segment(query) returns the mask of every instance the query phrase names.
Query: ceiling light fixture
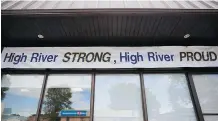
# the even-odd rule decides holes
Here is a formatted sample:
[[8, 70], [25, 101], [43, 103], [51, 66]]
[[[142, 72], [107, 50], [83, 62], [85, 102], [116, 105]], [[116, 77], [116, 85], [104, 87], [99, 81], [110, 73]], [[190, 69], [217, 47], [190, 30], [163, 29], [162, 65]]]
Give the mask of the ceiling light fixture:
[[38, 34], [38, 38], [43, 39], [45, 37], [41, 34]]
[[186, 39], [190, 37], [190, 34], [185, 34], [184, 37]]

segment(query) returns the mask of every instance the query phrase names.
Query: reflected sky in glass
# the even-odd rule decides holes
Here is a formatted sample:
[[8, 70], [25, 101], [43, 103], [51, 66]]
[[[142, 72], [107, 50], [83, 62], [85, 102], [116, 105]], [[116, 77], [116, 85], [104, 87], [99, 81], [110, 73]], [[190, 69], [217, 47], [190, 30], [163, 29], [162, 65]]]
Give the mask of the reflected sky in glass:
[[[3, 89], [8, 88], [8, 90], [3, 92], [5, 93], [5, 95], [4, 100], [2, 97], [2, 104], [3, 114], [2, 119], [7, 120], [14, 120], [14, 118], [23, 119], [23, 120], [27, 120], [27, 118], [33, 114], [36, 114], [37, 109], [38, 105], [39, 98], [43, 81], [43, 75], [4, 75], [2, 79], [2, 84], [1, 88]], [[20, 116], [15, 116], [11, 114], [16, 114]]]

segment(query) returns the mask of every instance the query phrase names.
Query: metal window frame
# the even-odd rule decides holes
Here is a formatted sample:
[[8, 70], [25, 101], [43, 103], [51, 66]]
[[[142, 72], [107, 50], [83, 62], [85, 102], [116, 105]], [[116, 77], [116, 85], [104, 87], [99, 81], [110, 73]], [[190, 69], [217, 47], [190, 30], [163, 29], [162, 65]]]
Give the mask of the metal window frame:
[[38, 121], [39, 121], [40, 116], [43, 102], [44, 98], [45, 90], [46, 90], [47, 82], [49, 74], [47, 73], [45, 73], [42, 87], [40, 97], [38, 104], [37, 113], [36, 111], [36, 116], [35, 120]]
[[197, 94], [195, 86], [193, 80], [192, 75], [189, 74], [191, 73], [186, 73], [186, 78], [188, 83], [190, 94], [192, 99], [193, 105], [195, 109], [195, 113], [198, 120], [199, 121], [204, 121], [204, 120], [201, 108], [198, 97], [197, 98]]
[[91, 95], [90, 108], [90, 121], [93, 121], [94, 117], [94, 106], [95, 92], [95, 76], [96, 76], [94, 72], [92, 73], [91, 86]]
[[144, 83], [144, 79], [143, 74], [156, 74], [154, 73], [163, 74], [171, 74], [176, 73], [183, 74], [186, 76], [186, 80], [188, 85], [190, 94], [194, 108], [196, 117], [198, 121], [204, 121], [203, 114], [201, 110], [201, 109], [195, 88], [192, 77], [192, 74], [218, 74], [218, 67], [211, 68], [207, 67], [202, 67], [204, 68], [164, 68], [144, 69], [45, 69], [41, 70], [31, 69], [2, 69], [1, 75], [2, 74], [37, 74], [44, 75], [44, 78], [42, 87], [36, 115], [36, 121], [39, 121], [39, 117], [41, 112], [42, 105], [46, 87], [47, 83], [48, 76], [51, 74], [90, 74], [91, 76], [91, 84], [90, 115], [90, 120], [93, 121], [94, 117], [94, 108], [95, 88], [95, 80], [96, 74], [138, 74], [140, 78], [142, 105], [143, 117], [144, 121], [148, 121], [147, 106], [146, 101], [146, 97]]
[[104, 69], [98, 68], [93, 69], [89, 68], [74, 69], [72, 68], [64, 68], [46, 69], [39, 69], [33, 68], [29, 69], [25, 68], [5, 68], [1, 69], [1, 74], [45, 74], [46, 72], [50, 74], [70, 74], [74, 73], [78, 74], [95, 73], [97, 74], [102, 73], [137, 73], [137, 74], [141, 72], [146, 73], [178, 73], [187, 72], [191, 74], [218, 74], [218, 67], [197, 67], [193, 68], [185, 67], [183, 68], [144, 68], [146, 69], [140, 68], [131, 68], [133, 69], [127, 68], [116, 68], [112, 69], [102, 68]]
[[141, 92], [142, 98], [143, 112], [144, 121], [148, 121], [148, 117], [147, 108], [146, 96], [144, 82], [144, 75], [143, 77], [144, 73], [140, 73], [140, 79], [141, 85], [140, 83], [141, 87]]
[[189, 73], [190, 78], [189, 76], [190, 80], [191, 78], [190, 82], [192, 83], [194, 91], [196, 97], [198, 102], [196, 102], [196, 104], [199, 108], [199, 110], [203, 119], [202, 121], [204, 121], [204, 116], [218, 116], [218, 112], [216, 113], [203, 113], [201, 107], [197, 93], [196, 89], [194, 84], [193, 75], [212, 75], [216, 74], [217, 76], [218, 72], [217, 71], [215, 72], [197, 72]]
[[[167, 71], [168, 70], [163, 70], [165, 71], [157, 72], [155, 70], [155, 73], [151, 71], [149, 72], [145, 71], [142, 76], [145, 74], [181, 74], [185, 76], [186, 82], [187, 88], [188, 86], [189, 95], [191, 99], [194, 111], [195, 111], [195, 116], [197, 121], [204, 121], [203, 114], [202, 116], [201, 108], [199, 107], [200, 105], [195, 103], [199, 102], [198, 101], [198, 98], [195, 97], [192, 90], [196, 89], [192, 86], [191, 86], [189, 77], [186, 75], [189, 74], [188, 72], [184, 70], [182, 71], [176, 71], [172, 72], [171, 70]], [[146, 114], [146, 115], [147, 120], [145, 121], [148, 121], [148, 114]], [[145, 104], [146, 102], [146, 94], [143, 95], [145, 95]], [[147, 111], [147, 104], [145, 107]], [[144, 82], [144, 77], [143, 80]], [[145, 89], [144, 85], [143, 86]], [[145, 91], [143, 92], [145, 93]]]
[[6, 72], [2, 72], [1, 75], [2, 75], [1, 78], [2, 80], [3, 75], [9, 74], [18, 75], [37, 75], [44, 76], [42, 86], [41, 84], [41, 89], [40, 93], [39, 97], [40, 95], [38, 102], [36, 113], [35, 121], [39, 121], [37, 120], [40, 114], [38, 113], [41, 111], [41, 107], [43, 99], [44, 93], [44, 89], [45, 87], [43, 86], [46, 86], [47, 79], [48, 75], [47, 74], [39, 73], [14, 73], [13, 71], [8, 73]]
[[87, 73], [83, 72], [83, 73], [78, 72], [76, 73], [68, 72], [60, 73], [59, 71], [59, 73], [55, 71], [56, 72], [51, 72], [47, 71], [45, 75], [45, 80], [44, 78], [43, 86], [40, 96], [40, 101], [38, 105], [38, 109], [36, 115], [37, 115], [36, 120], [36, 121], [40, 121], [39, 118], [40, 120], [41, 109], [43, 104], [43, 100], [44, 98], [47, 85], [48, 77], [52, 75], [65, 74], [73, 74], [71, 75], [78, 74], [82, 74], [80, 75], [86, 74], [90, 74], [91, 78], [91, 92], [90, 99], [91, 97], [90, 102], [90, 120], [92, 121], [92, 116], [93, 112], [91, 108], [94, 107], [92, 101], [93, 103], [92, 98], [93, 98], [92, 96], [94, 95], [93, 90], [94, 89], [93, 86], [95, 86], [94, 83], [93, 76], [94, 78], [93, 73]]
[[[140, 73], [140, 72], [136, 70], [137, 71], [126, 70], [122, 70], [120, 73], [120, 70], [112, 70], [111, 72], [111, 69], [108, 73], [107, 71], [105, 72], [106, 71], [100, 72], [100, 71], [96, 73], [96, 72], [93, 73], [94, 77], [94, 83], [96, 82], [95, 78], [97, 74], [98, 75], [121, 75], [119, 74], [125, 75], [134, 74], [132, 75], [137, 75], [139, 76], [139, 80], [141, 95], [142, 111], [143, 117], [143, 121], [148, 121], [147, 118], [147, 110], [145, 100], [146, 102], [145, 97], [145, 91], [143, 91], [144, 87], [142, 84], [143, 84], [143, 73]], [[94, 116], [94, 103], [95, 97], [93, 96], [93, 115], [91, 116], [93, 116], [91, 120], [91, 121], [95, 121], [93, 120]], [[94, 91], [95, 89], [95, 83], [93, 87]], [[94, 96], [95, 95], [95, 91], [93, 93], [93, 94]]]
[[218, 113], [203, 113], [203, 117], [204, 115], [209, 116], [218, 116]]

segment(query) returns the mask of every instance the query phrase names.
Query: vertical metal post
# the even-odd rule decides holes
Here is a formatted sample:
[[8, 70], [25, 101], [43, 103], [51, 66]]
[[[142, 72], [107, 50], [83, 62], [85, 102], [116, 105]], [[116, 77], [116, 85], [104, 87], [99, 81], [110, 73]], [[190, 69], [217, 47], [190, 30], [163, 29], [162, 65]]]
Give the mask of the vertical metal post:
[[39, 119], [41, 111], [43, 101], [44, 95], [46, 88], [47, 81], [48, 77], [48, 73], [46, 73], [44, 77], [42, 88], [39, 101], [38, 104], [37, 112], [36, 116], [35, 120], [36, 118], [36, 121], [39, 121]]
[[146, 100], [145, 88], [144, 84], [144, 80], [143, 73], [138, 74], [140, 75], [140, 80], [141, 90], [142, 104], [143, 115], [144, 121], [148, 121], [147, 107]]
[[94, 105], [95, 91], [95, 74], [93, 71], [92, 75], [91, 84], [91, 96], [90, 109], [90, 121], [93, 121], [94, 115]]
[[193, 104], [196, 116], [196, 117], [198, 120], [199, 121], [204, 121], [204, 120], [200, 104], [198, 99], [196, 90], [194, 84], [193, 79], [191, 74], [186, 73], [186, 77], [189, 89], [190, 94]]
[[3, 46], [1, 49], [1, 54], [4, 48]]

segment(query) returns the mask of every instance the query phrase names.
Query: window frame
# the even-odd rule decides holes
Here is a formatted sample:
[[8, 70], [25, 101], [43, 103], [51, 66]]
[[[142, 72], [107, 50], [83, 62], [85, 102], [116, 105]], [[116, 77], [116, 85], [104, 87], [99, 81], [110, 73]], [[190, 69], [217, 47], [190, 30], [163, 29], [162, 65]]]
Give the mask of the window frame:
[[189, 79], [191, 80], [189, 80], [192, 86], [192, 88], [194, 92], [193, 91], [195, 98], [196, 102], [195, 102], [197, 106], [198, 110], [201, 115], [202, 119], [203, 117], [202, 121], [204, 121], [204, 116], [218, 116], [218, 112], [216, 113], [203, 113], [201, 107], [199, 99], [197, 93], [194, 83], [193, 75], [209, 75], [207, 74], [214, 75], [218, 75], [218, 72], [217, 71], [213, 71], [211, 72], [194, 72], [187, 74], [189, 75]]
[[[141, 76], [141, 73], [137, 71], [126, 70], [119, 72], [119, 70], [113, 70], [115, 71], [114, 73], [112, 69], [112, 72], [111, 69], [108, 73], [107, 71], [105, 72], [106, 71], [101, 72], [97, 72], [97, 73], [94, 72], [94, 83], [95, 84], [96, 80], [95, 79], [96, 79], [96, 75], [116, 75], [120, 74], [123, 75], [127, 75], [131, 74], [134, 75], [138, 75], [139, 79], [139, 80], [141, 95], [142, 111], [141, 109], [143, 117], [143, 121], [148, 121], [147, 118], [147, 111], [145, 107], [144, 109], [145, 103], [144, 97], [145, 95], [143, 93], [143, 87], [142, 83], [143, 83]], [[93, 112], [91, 121], [95, 121], [93, 120], [94, 118], [94, 107], [95, 97], [93, 97]], [[95, 90], [95, 85], [94, 86], [93, 89], [94, 87], [94, 90]], [[94, 92], [92, 93], [95, 94], [95, 91]], [[116, 72], [118, 73], [115, 73]]]
[[18, 73], [17, 73], [13, 71], [8, 72], [10, 73], [6, 72], [3, 71], [1, 74], [1, 81], [3, 76], [4, 75], [8, 74], [15, 75], [39, 75], [43, 76], [43, 80], [41, 81], [43, 81], [40, 93], [38, 103], [37, 105], [36, 116], [35, 120], [38, 119], [39, 113], [40, 109], [41, 111], [41, 107], [40, 104], [41, 106], [43, 99], [42, 101], [44, 93], [43, 92], [45, 84], [46, 86], [47, 75], [42, 73], [22, 73], [24, 72]]
[[[174, 72], [169, 71], [167, 72], [161, 72], [151, 73], [153, 72], [142, 73], [142, 75], [143, 81], [144, 82], [144, 75], [149, 74], [180, 74], [184, 75], [187, 83], [186, 82], [188, 89], [189, 93], [193, 106], [193, 108], [195, 115], [197, 121], [204, 121], [202, 116], [202, 119], [201, 116], [202, 115], [200, 111], [195, 103], [196, 98], [194, 96], [192, 90], [193, 90], [189, 80], [188, 73], [189, 72], [184, 71], [178, 72], [180, 71], [176, 72], [178, 71]], [[147, 111], [146, 111], [146, 117], [147, 115], [146, 119], [147, 119], [146, 121], [148, 121], [148, 116], [148, 115]], [[144, 85], [145, 83], [143, 83], [143, 86], [144, 90], [145, 90], [145, 86]], [[146, 96], [145, 98], [145, 103], [146, 101]], [[147, 110], [147, 106], [146, 104], [146, 110]], [[145, 91], [143, 93], [147, 93]], [[145, 96], [147, 95], [145, 94], [144, 94]]]
[[[45, 81], [46, 84], [43, 86], [45, 86], [43, 90], [43, 94], [42, 97], [43, 95], [42, 99], [41, 97], [42, 101], [40, 104], [38, 115], [36, 119], [38, 119], [35, 121], [41, 121], [39, 120], [40, 116], [42, 107], [44, 98], [46, 93], [47, 84], [49, 76], [58, 75], [64, 74], [69, 75], [90, 75], [91, 78], [90, 79], [91, 83], [90, 88], [91, 88], [90, 101], [90, 107], [89, 105], [90, 111], [90, 116], [89, 116], [91, 120], [91, 113], [92, 99], [92, 92], [93, 94], [92, 89], [92, 85], [93, 81], [92, 78], [92, 74], [88, 73], [50, 73], [46, 75], [48, 76], [47, 77]], [[88, 116], [83, 116], [83, 118], [86, 117]]]

